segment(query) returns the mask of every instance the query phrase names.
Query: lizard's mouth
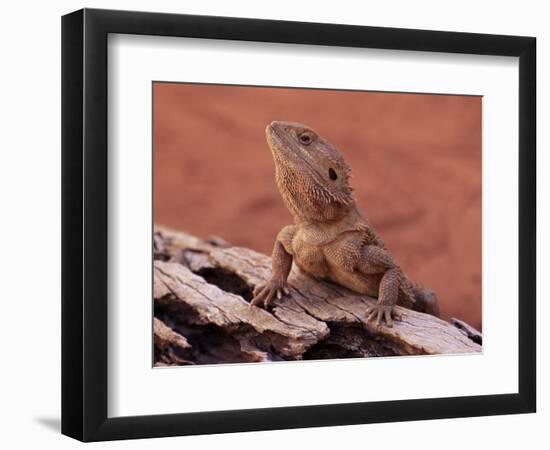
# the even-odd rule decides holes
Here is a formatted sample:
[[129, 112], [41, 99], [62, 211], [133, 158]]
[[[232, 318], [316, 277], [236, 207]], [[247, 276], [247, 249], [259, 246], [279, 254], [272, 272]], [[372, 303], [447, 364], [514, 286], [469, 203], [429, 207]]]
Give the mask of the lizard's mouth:
[[278, 122], [273, 122], [268, 124], [265, 131], [268, 144], [272, 152], [279, 151], [283, 143], [281, 134], [278, 133]]
[[266, 126], [266, 139], [269, 146], [276, 161], [283, 157], [287, 163], [293, 160], [304, 160], [301, 157], [299, 148], [297, 148], [296, 144], [284, 129], [284, 124], [280, 122], [275, 121]]
[[266, 128], [266, 139], [276, 163], [282, 158], [286, 158], [287, 162], [292, 157], [291, 144], [289, 141], [288, 137], [284, 136], [284, 131], [280, 129], [279, 123], [275, 122], [271, 122]]

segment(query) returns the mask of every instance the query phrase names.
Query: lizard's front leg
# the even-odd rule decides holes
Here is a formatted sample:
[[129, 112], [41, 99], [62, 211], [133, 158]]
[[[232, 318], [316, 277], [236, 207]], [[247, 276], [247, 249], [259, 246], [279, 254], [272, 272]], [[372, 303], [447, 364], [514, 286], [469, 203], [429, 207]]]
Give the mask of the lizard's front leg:
[[285, 247], [289, 248], [289, 231], [286, 226], [279, 235], [273, 249], [272, 256], [272, 277], [266, 284], [256, 287], [253, 292], [254, 296], [250, 303], [251, 306], [263, 306], [266, 310], [274, 298], [280, 299], [286, 294], [290, 293], [287, 286], [287, 279], [291, 269], [293, 259], [291, 254]]
[[400, 319], [394, 308], [397, 302], [401, 277], [401, 270], [394, 262], [390, 254], [383, 248], [371, 245], [363, 247], [359, 261], [358, 268], [362, 273], [369, 274], [383, 273], [382, 277], [380, 281], [378, 300], [376, 304], [367, 310], [367, 321], [374, 321], [378, 326], [383, 320], [390, 328], [393, 324], [393, 319]]
[[382, 277], [379, 287], [379, 295], [377, 303], [367, 310], [367, 320], [370, 321], [375, 320], [376, 325], [378, 325], [384, 320], [390, 328], [393, 324], [393, 319], [398, 319], [399, 317], [394, 308], [397, 302], [400, 279], [400, 269], [395, 267], [387, 270]]

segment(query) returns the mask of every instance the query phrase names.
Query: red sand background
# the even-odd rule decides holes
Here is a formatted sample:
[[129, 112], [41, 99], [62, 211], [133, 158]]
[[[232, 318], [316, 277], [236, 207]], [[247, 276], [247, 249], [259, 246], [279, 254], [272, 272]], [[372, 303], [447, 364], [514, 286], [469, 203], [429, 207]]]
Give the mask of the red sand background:
[[412, 280], [433, 289], [440, 299], [444, 318], [455, 316], [481, 329], [481, 97], [476, 97], [219, 86], [185, 84], [154, 83], [154, 222], [202, 236], [217, 235], [234, 244], [248, 247], [270, 254], [274, 239], [281, 227], [292, 222], [275, 186], [273, 161], [264, 137], [265, 126], [272, 120], [300, 121], [312, 127], [336, 146], [352, 168], [352, 183], [359, 206], [382, 237], [398, 262]]

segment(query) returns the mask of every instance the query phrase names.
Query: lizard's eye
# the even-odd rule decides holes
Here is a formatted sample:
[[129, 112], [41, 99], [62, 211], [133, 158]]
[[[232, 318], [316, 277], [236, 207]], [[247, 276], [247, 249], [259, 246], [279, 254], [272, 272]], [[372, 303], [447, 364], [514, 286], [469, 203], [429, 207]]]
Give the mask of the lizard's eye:
[[334, 169], [333, 168], [329, 168], [328, 175], [329, 173], [329, 178], [334, 181], [338, 178], [336, 173]]
[[299, 136], [299, 140], [301, 144], [305, 145], [309, 145], [312, 141], [313, 140], [311, 135], [307, 133], [304, 133]]

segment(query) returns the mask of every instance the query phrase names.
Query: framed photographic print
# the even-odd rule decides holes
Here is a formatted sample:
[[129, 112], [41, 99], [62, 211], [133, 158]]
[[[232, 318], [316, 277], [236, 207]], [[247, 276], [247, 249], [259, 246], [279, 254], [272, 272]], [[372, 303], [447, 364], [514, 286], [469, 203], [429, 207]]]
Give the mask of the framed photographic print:
[[85, 9], [62, 17], [62, 174], [63, 178], [62, 433], [86, 441], [168, 436], [535, 412], [535, 367], [536, 43], [535, 38], [341, 25]]

